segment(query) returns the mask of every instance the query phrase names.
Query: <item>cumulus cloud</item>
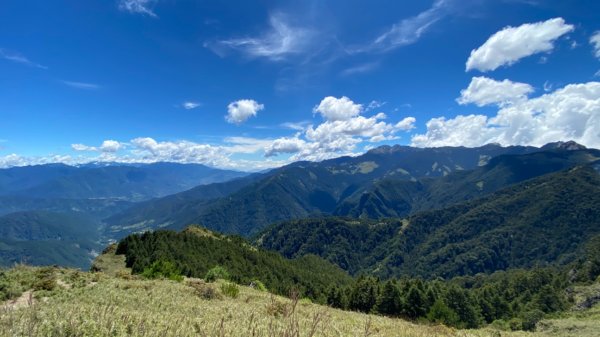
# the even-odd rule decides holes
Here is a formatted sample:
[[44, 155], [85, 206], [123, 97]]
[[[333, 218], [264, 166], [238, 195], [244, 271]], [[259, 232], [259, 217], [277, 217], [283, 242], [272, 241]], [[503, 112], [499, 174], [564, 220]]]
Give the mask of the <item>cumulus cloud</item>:
[[507, 27], [491, 36], [483, 45], [472, 51], [466, 65], [466, 70], [469, 71], [475, 69], [485, 72], [494, 70], [505, 65], [510, 66], [525, 57], [533, 55], [542, 52], [549, 52], [553, 50], [555, 40], [564, 35], [574, 30], [574, 26], [565, 23], [564, 18], [554, 18], [549, 20], [542, 22], [524, 24], [518, 27]]
[[350, 100], [348, 97], [344, 96], [339, 99], [331, 96], [327, 96], [313, 110], [314, 113], [320, 113], [325, 120], [334, 121], [338, 121], [347, 120], [358, 115], [362, 112], [363, 108], [361, 104], [357, 104]]
[[228, 113], [226, 117], [227, 122], [239, 125], [247, 120], [251, 117], [255, 117], [257, 114], [257, 112], [264, 109], [264, 105], [259, 103], [254, 100], [248, 99], [242, 99], [237, 101], [233, 102], [228, 105]]
[[305, 147], [306, 143], [304, 140], [300, 139], [297, 134], [297, 136], [288, 138], [288, 137], [279, 138], [270, 143], [265, 149], [265, 157], [271, 157], [283, 153], [296, 153], [300, 151]]
[[43, 69], [48, 69], [47, 67], [38, 63], [36, 63], [28, 59], [28, 58], [17, 52], [11, 51], [4, 49], [0, 48], [0, 57], [12, 62], [13, 62], [28, 66]]
[[98, 147], [94, 146], [90, 146], [78, 143], [71, 145], [71, 148], [76, 151], [85, 152], [97, 152], [110, 153], [114, 153], [123, 148], [123, 144], [117, 141], [113, 140], [106, 140]]
[[151, 7], [156, 0], [120, 0], [118, 6], [120, 10], [125, 11], [130, 13], [147, 15], [151, 17], [157, 17], [157, 16], [150, 7]]
[[415, 125], [416, 119], [413, 117], [407, 117], [405, 118], [396, 124], [395, 123], [395, 128], [399, 130], [407, 131], [411, 130], [415, 128], [414, 123]]
[[541, 146], [550, 142], [569, 140], [573, 140], [590, 147], [600, 148], [600, 82], [590, 82], [579, 84], [571, 84], [564, 87], [538, 97], [520, 100], [501, 106], [496, 115], [490, 117], [483, 115], [461, 115], [448, 119], [442, 117], [431, 119], [427, 124], [427, 133], [412, 136], [412, 145], [422, 147], [455, 146], [479, 146], [489, 143], [498, 143], [502, 145], [524, 145]]
[[352, 155], [359, 144], [363, 142], [375, 143], [399, 138], [395, 135], [398, 131], [408, 131], [414, 127], [415, 117], [408, 117], [395, 124], [386, 123], [387, 116], [383, 113], [378, 113], [372, 116], [362, 116], [363, 110], [362, 105], [354, 102], [347, 97], [338, 98], [330, 96], [325, 98], [314, 108], [313, 113], [320, 113], [325, 121], [316, 126], [311, 125], [293, 137], [285, 137], [274, 140], [265, 150], [265, 156], [275, 156], [279, 154], [293, 154], [289, 159], [294, 160], [321, 160], [342, 155]]
[[105, 140], [100, 147], [100, 151], [103, 152], [116, 152], [120, 149], [121, 149], [123, 145], [119, 142], [114, 140]]
[[182, 107], [187, 110], [195, 109], [196, 108], [200, 106], [200, 103], [191, 101], [187, 101], [183, 103], [182, 102]]
[[594, 50], [594, 56], [600, 59], [600, 31], [596, 31], [591, 37], [590, 40], [590, 44], [593, 46]]
[[148, 137], [142, 137], [131, 140], [132, 148], [133, 159], [138, 162], [157, 162], [164, 161], [184, 163], [199, 163], [215, 167], [232, 169], [253, 170], [261, 170], [281, 166], [287, 163], [287, 161], [265, 160], [248, 160], [240, 159], [234, 160], [230, 156], [240, 153], [254, 153], [263, 150], [269, 142], [265, 140], [240, 137], [233, 137], [224, 140], [226, 144], [220, 145], [202, 144], [184, 140], [178, 141], [164, 141], [160, 142]]
[[244, 37], [205, 43], [205, 47], [209, 48], [219, 55], [223, 55], [228, 49], [238, 51], [250, 57], [262, 57], [276, 61], [281, 60], [290, 55], [302, 53], [306, 50], [314, 36], [314, 31], [301, 27], [291, 25], [288, 19], [281, 13], [275, 13], [270, 16], [270, 29], [261, 35], [254, 37]]
[[468, 87], [461, 91], [461, 96], [456, 100], [459, 104], [463, 105], [472, 103], [480, 107], [493, 104], [504, 106], [519, 101], [525, 100], [529, 94], [534, 91], [532, 86], [525, 83], [513, 82], [507, 79], [502, 81], [498, 81], [485, 77], [473, 77]]

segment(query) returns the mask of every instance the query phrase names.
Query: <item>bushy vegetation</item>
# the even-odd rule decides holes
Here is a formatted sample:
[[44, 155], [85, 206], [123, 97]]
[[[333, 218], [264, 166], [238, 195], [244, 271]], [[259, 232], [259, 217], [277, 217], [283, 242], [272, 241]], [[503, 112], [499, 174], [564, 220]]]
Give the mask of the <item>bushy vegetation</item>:
[[155, 279], [164, 278], [175, 281], [179, 282], [183, 281], [183, 277], [180, 272], [175, 265], [175, 264], [169, 261], [162, 260], [158, 260], [153, 262], [150, 266], [145, 268], [141, 274], [144, 278]]
[[249, 285], [258, 279], [270, 292], [286, 295], [291, 288], [297, 287], [303, 295], [319, 302], [325, 302], [326, 290], [333, 285], [339, 286], [349, 284], [351, 278], [341, 269], [313, 255], [306, 256], [296, 259], [289, 260], [276, 253], [253, 247], [245, 240], [239, 237], [214, 234], [207, 235], [205, 230], [199, 230], [195, 226], [181, 232], [161, 231], [132, 235], [122, 240], [118, 245], [116, 253], [125, 255], [127, 267], [131, 267], [134, 274], [157, 275], [168, 278], [171, 272], [189, 277], [204, 278], [208, 281], [224, 279], [243, 285]]
[[229, 274], [225, 268], [221, 266], [216, 266], [212, 268], [206, 273], [206, 274], [204, 278], [207, 282], [213, 282], [217, 280], [218, 279], [228, 280], [230, 276], [229, 275]]

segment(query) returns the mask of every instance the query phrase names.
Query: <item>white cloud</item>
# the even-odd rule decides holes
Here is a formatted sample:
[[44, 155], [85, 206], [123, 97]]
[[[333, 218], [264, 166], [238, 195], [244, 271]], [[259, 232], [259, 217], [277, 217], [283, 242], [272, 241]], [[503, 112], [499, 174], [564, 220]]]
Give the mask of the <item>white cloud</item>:
[[591, 43], [594, 49], [594, 56], [600, 59], [600, 31], [597, 31], [591, 36], [590, 41], [590, 45]]
[[226, 117], [227, 122], [239, 125], [247, 120], [251, 117], [257, 116], [257, 112], [264, 109], [264, 105], [259, 103], [254, 100], [248, 99], [242, 99], [237, 101], [233, 102], [228, 105], [228, 113]]
[[553, 50], [554, 46], [554, 41], [565, 34], [574, 30], [574, 26], [565, 23], [564, 19], [560, 18], [556, 18], [541, 22], [525, 24], [518, 27], [507, 27], [491, 36], [483, 45], [472, 51], [466, 65], [466, 71], [476, 69], [484, 72], [494, 70], [501, 66], [507, 65], [510, 66], [522, 58], [542, 52], [549, 52]]
[[72, 81], [68, 81], [62, 80], [64, 81], [59, 81], [62, 83], [70, 87], [71, 87], [79, 89], [92, 90], [99, 89], [100, 85], [92, 83], [80, 82]]
[[363, 112], [362, 105], [354, 102], [347, 97], [337, 98], [329, 96], [323, 99], [319, 105], [314, 108], [313, 112], [319, 112], [326, 121], [316, 126], [311, 125], [293, 137], [283, 137], [275, 140], [265, 150], [265, 156], [274, 156], [285, 153], [292, 155], [289, 160], [321, 160], [343, 155], [354, 155], [358, 144], [364, 142], [375, 143], [399, 138], [394, 135], [399, 131], [408, 131], [414, 127], [415, 117], [408, 117], [395, 124], [391, 124], [384, 121], [387, 117], [383, 112], [369, 117], [359, 115]]
[[120, 10], [125, 11], [130, 13], [147, 15], [151, 17], [157, 17], [157, 16], [150, 7], [157, 0], [120, 0], [118, 6]]
[[24, 166], [35, 165], [40, 165], [54, 163], [59, 163], [72, 164], [73, 160], [70, 156], [58, 155], [52, 155], [44, 157], [26, 157], [18, 155], [13, 153], [2, 157], [0, 157], [0, 168], [4, 168]]
[[285, 137], [277, 139], [272, 142], [265, 149], [265, 157], [271, 157], [283, 153], [296, 153], [302, 150], [305, 146], [306, 142], [296, 136], [291, 138]]
[[269, 142], [264, 140], [241, 137], [234, 137], [224, 140], [234, 145], [220, 145], [202, 144], [183, 140], [181, 141], [166, 141], [160, 142], [148, 137], [132, 139], [131, 143], [133, 147], [132, 151], [133, 157], [132, 161], [141, 162], [158, 162], [163, 161], [185, 163], [199, 163], [215, 167], [222, 168], [244, 170], [260, 170], [282, 166], [289, 161], [263, 160], [251, 160], [239, 159], [235, 160], [231, 158], [232, 155], [240, 153], [254, 153], [258, 151], [262, 151]]
[[26, 57], [22, 55], [19, 53], [0, 48], [0, 57], [13, 62], [22, 64], [28, 66], [43, 69], [48, 69], [47, 67], [42, 65], [38, 63], [33, 62]]
[[85, 145], [80, 143], [72, 144], [71, 147], [73, 150], [81, 152], [95, 152], [110, 153], [114, 153], [123, 148], [123, 144], [117, 141], [113, 140], [106, 140], [98, 147]]
[[455, 146], [479, 146], [489, 143], [498, 143], [502, 145], [526, 145], [541, 146], [550, 142], [569, 140], [573, 140], [589, 147], [600, 148], [600, 82], [590, 82], [581, 84], [571, 84], [547, 94], [537, 97], [518, 101], [500, 108], [495, 116], [490, 117], [479, 115], [458, 116], [452, 119], [440, 118], [431, 119], [427, 124], [427, 133], [413, 136], [412, 145], [422, 147]]
[[310, 44], [311, 41], [314, 36], [314, 32], [305, 28], [290, 25], [287, 18], [281, 13], [275, 13], [270, 16], [270, 29], [259, 37], [248, 37], [223, 40], [213, 43], [205, 43], [205, 46], [222, 56], [228, 49], [236, 50], [245, 54], [250, 57], [263, 57], [269, 59], [278, 61], [283, 59], [287, 56], [304, 52]]
[[112, 153], [116, 152], [124, 146], [119, 142], [114, 140], [105, 140], [99, 148], [101, 152], [108, 152]]
[[185, 101], [187, 102], [182, 103], [182, 107], [187, 110], [195, 109], [196, 108], [200, 106], [201, 104], [197, 102], [189, 101]]
[[395, 128], [399, 130], [406, 131], [407, 131], [411, 130], [415, 128], [414, 124], [416, 121], [417, 120], [413, 117], [406, 117], [395, 125]]
[[493, 104], [503, 106], [527, 99], [527, 96], [534, 91], [532, 86], [525, 83], [513, 82], [507, 79], [502, 81], [498, 81], [485, 77], [473, 77], [467, 89], [461, 90], [461, 95], [456, 101], [462, 105], [473, 103], [480, 107]]
[[318, 106], [313, 109], [313, 112], [321, 114], [323, 118], [329, 121], [336, 121], [347, 120], [360, 114], [363, 110], [362, 105], [352, 102], [348, 97], [344, 96], [339, 99], [331, 96], [328, 96], [323, 99]]

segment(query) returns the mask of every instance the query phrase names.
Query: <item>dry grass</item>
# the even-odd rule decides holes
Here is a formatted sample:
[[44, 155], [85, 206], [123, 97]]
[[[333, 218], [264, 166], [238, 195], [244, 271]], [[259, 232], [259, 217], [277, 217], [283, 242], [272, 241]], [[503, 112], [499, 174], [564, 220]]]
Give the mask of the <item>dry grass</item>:
[[599, 323], [589, 321], [600, 318], [600, 308], [586, 313], [592, 315], [581, 318], [571, 317], [546, 321], [543, 332], [534, 334], [521, 332], [517, 333], [501, 332], [489, 329], [471, 330], [457, 330], [441, 326], [418, 325], [401, 320], [342, 311], [298, 300], [298, 296], [292, 293], [291, 300], [241, 286], [239, 295], [236, 299], [225, 296], [207, 296], [206, 292], [219, 291], [220, 283], [208, 285], [196, 279], [180, 283], [164, 280], [153, 280], [125, 279], [100, 273], [94, 274], [63, 270], [57, 270], [58, 284], [69, 285], [58, 287], [51, 292], [43, 291], [33, 293], [37, 298], [31, 305], [0, 312], [0, 336], [206, 336], [265, 336], [298, 337], [335, 336], [405, 336], [409, 337], [492, 336], [570, 336], [561, 332], [581, 323], [580, 331], [588, 334], [573, 334], [572, 336], [598, 336], [592, 329], [600, 329]]

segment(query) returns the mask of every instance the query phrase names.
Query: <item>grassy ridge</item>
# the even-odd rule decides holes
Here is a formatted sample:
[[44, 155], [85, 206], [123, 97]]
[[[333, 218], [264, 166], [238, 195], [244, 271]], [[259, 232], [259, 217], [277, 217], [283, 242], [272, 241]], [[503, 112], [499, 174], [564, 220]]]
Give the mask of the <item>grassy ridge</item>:
[[442, 326], [414, 324], [403, 320], [338, 310], [304, 301], [294, 301], [242, 286], [237, 298], [222, 296], [208, 299], [199, 295], [198, 289], [202, 287], [214, 287], [215, 293], [220, 293], [218, 284], [204, 284], [194, 279], [179, 283], [162, 280], [143, 280], [132, 278], [117, 278], [104, 273], [84, 273], [67, 269], [47, 269], [41, 274], [42, 268], [19, 267], [10, 271], [11, 282], [33, 283], [42, 275], [47, 278], [49, 274], [54, 283], [52, 290], [42, 289], [33, 291], [30, 302], [25, 301], [16, 306], [8, 302], [2, 303], [0, 311], [0, 336], [135, 336], [156, 337], [218, 336], [222, 337], [245, 336], [315, 336], [426, 337], [526, 337], [560, 336], [565, 337], [594, 337], [600, 327], [600, 306], [588, 310], [568, 313], [539, 322], [538, 332], [533, 333], [500, 331], [490, 328], [471, 330], [458, 330]]

